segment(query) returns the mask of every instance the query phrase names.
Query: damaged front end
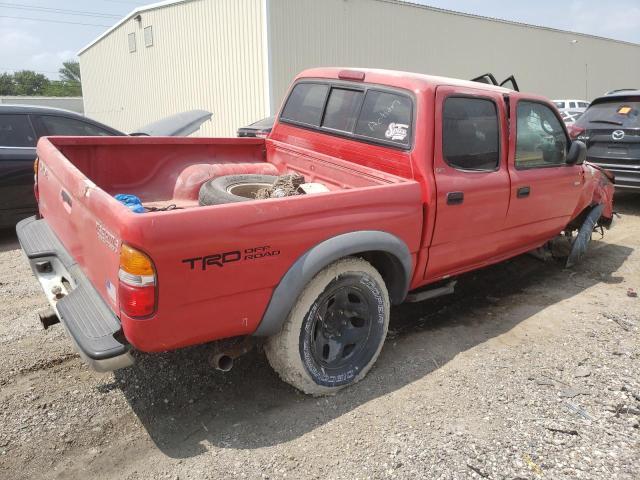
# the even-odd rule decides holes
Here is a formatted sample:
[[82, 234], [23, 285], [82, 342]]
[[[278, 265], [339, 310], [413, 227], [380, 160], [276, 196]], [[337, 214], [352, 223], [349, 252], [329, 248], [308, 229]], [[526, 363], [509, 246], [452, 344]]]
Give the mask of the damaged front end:
[[570, 240], [570, 249], [566, 261], [566, 268], [571, 267], [580, 261], [587, 252], [594, 231], [599, 228], [602, 236], [604, 236], [604, 228], [609, 229], [612, 225], [614, 216], [613, 203], [615, 177], [612, 173], [598, 166], [586, 162], [582, 167], [582, 174], [585, 180], [583, 194], [579, 208], [578, 213], [565, 229], [564, 236]]
[[587, 252], [594, 231], [599, 230], [601, 235], [604, 236], [604, 229], [610, 229], [615, 215], [613, 203], [615, 177], [612, 173], [598, 166], [585, 162], [582, 166], [581, 175], [584, 181], [582, 183], [583, 188], [578, 205], [570, 221], [565, 228], [562, 233], [542, 247], [530, 253], [537, 258], [545, 260], [553, 258], [564, 262], [567, 268], [571, 267], [579, 262]]

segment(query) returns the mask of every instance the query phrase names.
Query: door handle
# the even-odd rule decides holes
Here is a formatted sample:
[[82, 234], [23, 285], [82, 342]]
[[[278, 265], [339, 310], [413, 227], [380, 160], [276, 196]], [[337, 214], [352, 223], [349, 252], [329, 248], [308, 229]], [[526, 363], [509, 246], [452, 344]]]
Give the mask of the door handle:
[[463, 203], [464, 199], [464, 193], [462, 192], [450, 192], [448, 193], [447, 194], [447, 204], [450, 205], [458, 205]]
[[529, 186], [526, 186], [518, 188], [517, 193], [517, 198], [524, 198], [529, 196], [530, 194], [530, 188]]

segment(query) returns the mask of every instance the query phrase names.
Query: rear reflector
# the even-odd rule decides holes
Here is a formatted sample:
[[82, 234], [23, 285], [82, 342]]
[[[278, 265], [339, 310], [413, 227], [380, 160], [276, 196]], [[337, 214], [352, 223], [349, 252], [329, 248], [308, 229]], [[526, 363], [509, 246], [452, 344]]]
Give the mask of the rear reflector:
[[154, 285], [142, 287], [136, 287], [125, 284], [121, 281], [119, 284], [118, 296], [121, 310], [125, 312], [128, 317], [135, 318], [147, 317], [154, 313], [155, 309], [155, 305], [156, 289]]
[[568, 127], [568, 132], [571, 139], [575, 139], [586, 131], [585, 130], [584, 128], [573, 125], [572, 125]]
[[339, 79], [350, 80], [360, 81], [364, 81], [365, 77], [365, 73], [361, 71], [349, 70], [343, 70], [339, 72], [338, 77]]

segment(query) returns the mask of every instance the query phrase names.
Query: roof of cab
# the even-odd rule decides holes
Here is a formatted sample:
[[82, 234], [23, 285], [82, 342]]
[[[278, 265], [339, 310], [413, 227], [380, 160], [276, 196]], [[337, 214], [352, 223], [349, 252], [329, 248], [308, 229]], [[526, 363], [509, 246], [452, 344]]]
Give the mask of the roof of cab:
[[500, 93], [514, 93], [514, 91], [506, 88], [473, 81], [408, 72], [392, 70], [343, 67], [344, 68], [333, 67], [329, 68], [316, 68], [304, 70], [295, 79], [308, 78], [320, 78], [339, 79], [339, 74], [344, 71], [357, 72], [362, 72], [365, 76], [363, 82], [368, 83], [376, 83], [406, 89], [413, 91], [433, 87], [440, 85], [451, 85], [495, 92]]

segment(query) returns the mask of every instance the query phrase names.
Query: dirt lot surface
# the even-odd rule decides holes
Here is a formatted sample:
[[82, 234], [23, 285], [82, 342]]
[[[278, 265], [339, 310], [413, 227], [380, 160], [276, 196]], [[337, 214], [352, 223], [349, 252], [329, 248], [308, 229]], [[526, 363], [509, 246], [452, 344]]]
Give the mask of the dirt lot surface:
[[136, 366], [113, 374], [93, 374], [75, 354], [60, 325], [43, 332], [34, 314], [46, 308], [45, 300], [10, 232], [0, 238], [0, 433], [0, 479], [156, 479], [298, 478], [561, 479], [640, 479], [640, 354], [639, 349], [640, 299], [631, 295], [640, 291], [640, 196], [626, 195], [617, 199], [621, 217], [603, 240], [594, 241], [587, 259], [572, 271], [525, 256], [463, 277], [454, 296], [393, 309], [390, 335], [376, 366], [364, 381], [332, 398], [304, 397], [277, 379], [260, 351], [242, 357], [227, 375], [213, 370], [207, 364], [209, 346], [160, 355], [138, 355]]

